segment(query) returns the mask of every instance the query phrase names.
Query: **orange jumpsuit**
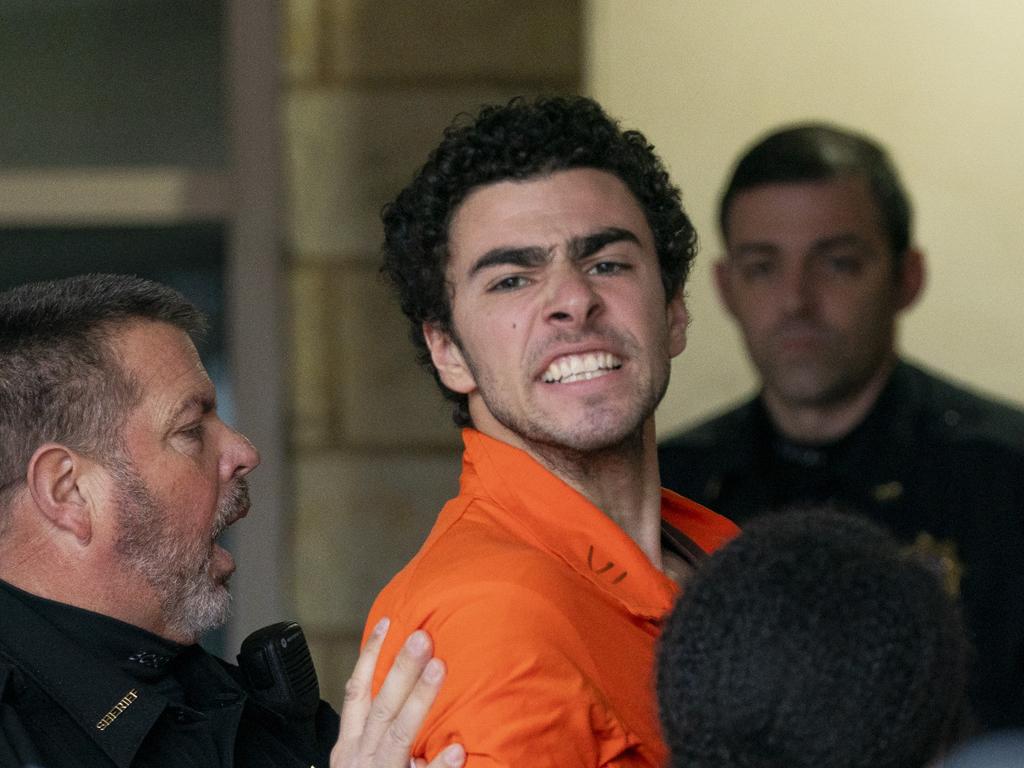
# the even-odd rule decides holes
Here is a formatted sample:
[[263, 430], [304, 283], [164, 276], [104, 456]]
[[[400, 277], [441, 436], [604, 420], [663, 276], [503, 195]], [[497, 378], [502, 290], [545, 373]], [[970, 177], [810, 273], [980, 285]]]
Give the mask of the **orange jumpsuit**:
[[[663, 766], [667, 753], [660, 736], [654, 693], [654, 655], [662, 618], [670, 609], [677, 591], [676, 584], [655, 568], [631, 538], [593, 504], [521, 450], [467, 428], [459, 495], [446, 504], [421, 550], [379, 595], [368, 618], [367, 632], [385, 615], [392, 621], [375, 680], [377, 688], [405, 637], [419, 627], [430, 632], [437, 656], [447, 662], [448, 676], [414, 747], [415, 755], [432, 756], [454, 740], [462, 743], [468, 751], [468, 768], [492, 766], [556, 767]], [[733, 523], [685, 498], [663, 490], [662, 517], [708, 552], [738, 533]]]

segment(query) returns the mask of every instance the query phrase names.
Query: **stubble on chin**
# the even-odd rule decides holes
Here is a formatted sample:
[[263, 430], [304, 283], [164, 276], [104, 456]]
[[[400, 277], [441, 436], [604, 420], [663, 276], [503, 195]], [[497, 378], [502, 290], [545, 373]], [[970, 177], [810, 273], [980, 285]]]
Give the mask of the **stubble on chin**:
[[[521, 440], [529, 452], [556, 474], [575, 477], [582, 481], [614, 463], [632, 464], [641, 461], [645, 453], [645, 428], [667, 389], [669, 373], [667, 368], [654, 378], [662, 381], [638, 383], [628, 395], [621, 396], [613, 402], [596, 399], [589, 405], [584, 403], [584, 417], [576, 423], [560, 424], [557, 416], [551, 417], [537, 409], [531, 412], [516, 413], [499, 401], [483, 399], [492, 416]], [[562, 386], [557, 384], [546, 384], [540, 386]]]
[[[664, 360], [651, 362], [645, 376], [633, 381], [628, 391], [609, 398], [595, 397], [582, 404], [583, 417], [574, 423], [569, 423], [557, 413], [550, 413], [541, 394], [537, 400], [532, 399], [546, 387], [570, 386], [533, 380], [525, 388], [527, 395], [518, 402], [509, 395], [508, 376], [499, 378], [480, 366], [477, 359], [453, 332], [453, 337], [477, 386], [476, 394], [492, 418], [513, 435], [540, 462], [556, 473], [565, 476], [588, 476], [615, 462], [642, 460], [645, 453], [645, 428], [667, 390], [671, 369], [667, 331], [664, 336], [651, 342], [664, 352]], [[612, 349], [624, 360], [638, 362], [652, 359], [633, 335], [602, 327], [578, 332], [559, 332], [534, 345], [525, 358], [523, 371], [537, 371], [556, 346], [575, 346], [587, 341]]]

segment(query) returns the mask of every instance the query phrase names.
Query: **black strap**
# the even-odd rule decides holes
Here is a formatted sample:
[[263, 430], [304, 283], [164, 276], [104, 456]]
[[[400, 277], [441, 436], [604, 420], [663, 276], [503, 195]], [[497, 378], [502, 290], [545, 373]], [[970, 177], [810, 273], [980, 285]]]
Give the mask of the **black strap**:
[[664, 520], [661, 520], [661, 543], [663, 548], [677, 555], [696, 570], [701, 566], [708, 557], [707, 553], [689, 537], [681, 531]]

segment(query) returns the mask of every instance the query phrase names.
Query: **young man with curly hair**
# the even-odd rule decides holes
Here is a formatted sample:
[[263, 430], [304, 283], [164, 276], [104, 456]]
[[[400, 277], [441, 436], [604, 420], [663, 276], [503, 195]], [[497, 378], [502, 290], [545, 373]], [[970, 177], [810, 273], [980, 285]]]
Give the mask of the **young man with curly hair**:
[[[670, 360], [685, 348], [687, 316], [682, 289], [695, 252], [695, 234], [662, 164], [642, 134], [624, 131], [591, 100], [555, 98], [484, 108], [472, 121], [454, 124], [407, 188], [385, 210], [385, 273], [396, 287], [422, 361], [450, 400], [465, 443], [460, 493], [445, 506], [422, 549], [378, 597], [367, 626], [386, 614], [396, 623], [395, 638], [417, 627], [428, 630], [449, 666], [449, 677], [413, 752], [432, 754], [454, 738], [467, 746], [468, 766], [661, 766], [666, 756], [655, 712], [652, 674], [655, 642], [679, 586], [698, 561], [735, 533], [735, 526], [705, 508], [659, 488], [653, 413], [668, 384]], [[397, 646], [385, 646], [385, 661]]]

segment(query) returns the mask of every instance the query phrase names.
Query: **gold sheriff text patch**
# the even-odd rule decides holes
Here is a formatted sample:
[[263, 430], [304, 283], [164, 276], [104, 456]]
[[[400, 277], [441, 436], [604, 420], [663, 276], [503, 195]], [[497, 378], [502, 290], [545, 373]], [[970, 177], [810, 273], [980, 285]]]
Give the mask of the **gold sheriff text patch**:
[[102, 717], [96, 724], [96, 728], [101, 731], [105, 730], [108, 726], [138, 698], [138, 694], [136, 689], [131, 689], [125, 696], [114, 705], [111, 710]]

